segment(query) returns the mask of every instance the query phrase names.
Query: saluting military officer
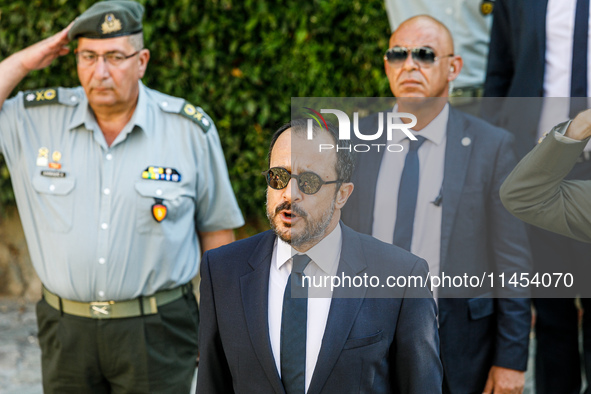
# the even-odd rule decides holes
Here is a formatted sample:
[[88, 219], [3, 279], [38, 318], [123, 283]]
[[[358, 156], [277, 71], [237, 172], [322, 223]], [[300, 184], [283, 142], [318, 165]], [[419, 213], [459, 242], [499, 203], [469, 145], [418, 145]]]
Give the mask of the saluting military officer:
[[[0, 63], [0, 147], [12, 175], [12, 181], [33, 264], [45, 288], [37, 309], [45, 393], [90, 393], [94, 392], [175, 393], [188, 392], [196, 363], [198, 311], [189, 281], [197, 274], [201, 252], [233, 241], [233, 229], [244, 223], [232, 190], [217, 131], [211, 119], [200, 108], [148, 88], [141, 83], [151, 52], [143, 47], [142, 24], [143, 6], [133, 1], [97, 2], [61, 32], [14, 54]], [[31, 70], [44, 68], [57, 58], [68, 53], [67, 43], [77, 38], [77, 72], [82, 86], [74, 88], [49, 88], [20, 93], [6, 101], [7, 96]]]

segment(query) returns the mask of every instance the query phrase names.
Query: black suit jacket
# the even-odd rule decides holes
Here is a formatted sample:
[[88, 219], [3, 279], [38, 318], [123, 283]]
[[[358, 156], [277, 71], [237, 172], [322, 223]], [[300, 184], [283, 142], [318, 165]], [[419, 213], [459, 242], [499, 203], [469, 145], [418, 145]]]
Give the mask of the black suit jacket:
[[[441, 393], [442, 372], [439, 356], [439, 342], [437, 332], [435, 304], [427, 288], [409, 289], [396, 289], [397, 295], [409, 298], [333, 298], [317, 363], [308, 393], [412, 393]], [[207, 252], [202, 259], [201, 306], [201, 319], [199, 336], [200, 358], [197, 393], [284, 393], [271, 348], [268, 329], [268, 283], [273, 247], [276, 237], [270, 230], [247, 239]], [[348, 275], [359, 275], [376, 270], [382, 272], [387, 271], [394, 275], [427, 275], [426, 262], [403, 250], [358, 233], [342, 225], [342, 247], [339, 271]]]
[[[525, 224], [508, 213], [499, 200], [500, 185], [516, 163], [510, 134], [487, 123], [450, 107], [448, 124], [441, 206], [442, 213], [440, 257], [440, 271], [450, 276], [467, 274], [481, 276], [483, 272], [505, 272], [509, 276], [514, 272], [529, 272], [531, 262]], [[511, 297], [527, 297], [518, 299], [489, 299], [496, 289], [486, 282], [478, 292], [485, 297], [475, 297], [474, 290], [464, 294], [455, 290], [452, 296], [465, 298], [445, 298], [449, 289], [440, 289], [439, 301], [441, 352], [446, 384], [452, 393], [481, 393], [492, 365], [525, 371], [527, 365], [530, 322], [530, 304], [527, 290], [510, 292]], [[357, 164], [353, 179], [355, 189], [343, 210], [342, 221], [357, 231], [368, 234], [372, 233], [376, 187], [384, 150], [357, 154]], [[373, 115], [360, 122], [360, 129], [377, 130], [377, 116]], [[384, 135], [381, 143], [387, 143]]]
[[496, 0], [495, 4], [484, 92], [485, 97], [502, 98], [506, 97], [510, 99], [484, 99], [482, 107], [483, 115], [492, 122], [514, 133], [516, 137], [516, 150], [520, 158], [535, 146], [542, 103], [541, 99], [523, 99], [543, 96], [543, 85], [545, 69], [547, 0]]

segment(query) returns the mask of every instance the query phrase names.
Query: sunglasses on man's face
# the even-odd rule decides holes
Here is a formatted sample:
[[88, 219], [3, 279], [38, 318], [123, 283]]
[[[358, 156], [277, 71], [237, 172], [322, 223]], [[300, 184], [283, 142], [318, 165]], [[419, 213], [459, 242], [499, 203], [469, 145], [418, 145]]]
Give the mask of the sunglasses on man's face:
[[262, 173], [265, 176], [268, 186], [274, 189], [279, 190], [286, 188], [292, 178], [296, 179], [299, 189], [302, 193], [310, 195], [318, 192], [323, 185], [342, 182], [342, 180], [329, 181], [325, 181], [317, 174], [313, 172], [304, 172], [298, 175], [291, 174], [289, 171], [281, 167], [274, 167]]
[[412, 58], [419, 66], [428, 68], [441, 58], [454, 56], [454, 54], [447, 55], [438, 57], [432, 48], [426, 47], [421, 47], [409, 48], [396, 46], [387, 50], [384, 57], [390, 64], [398, 66], [405, 62], [410, 52]]

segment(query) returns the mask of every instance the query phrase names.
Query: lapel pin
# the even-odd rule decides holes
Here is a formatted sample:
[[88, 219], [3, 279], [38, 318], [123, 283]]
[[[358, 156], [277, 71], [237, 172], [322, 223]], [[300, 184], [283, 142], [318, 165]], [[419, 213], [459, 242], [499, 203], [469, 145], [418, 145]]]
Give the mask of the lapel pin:
[[461, 144], [464, 146], [469, 146], [471, 143], [472, 142], [470, 138], [469, 137], [465, 137], [461, 140]]

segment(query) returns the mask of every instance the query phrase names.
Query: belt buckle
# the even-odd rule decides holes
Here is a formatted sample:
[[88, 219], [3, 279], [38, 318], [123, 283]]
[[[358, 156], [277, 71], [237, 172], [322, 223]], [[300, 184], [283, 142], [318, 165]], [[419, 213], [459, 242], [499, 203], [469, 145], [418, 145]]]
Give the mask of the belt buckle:
[[106, 301], [108, 302], [90, 302], [90, 313], [93, 318], [100, 319], [107, 319], [111, 318], [111, 306], [113, 302]]

